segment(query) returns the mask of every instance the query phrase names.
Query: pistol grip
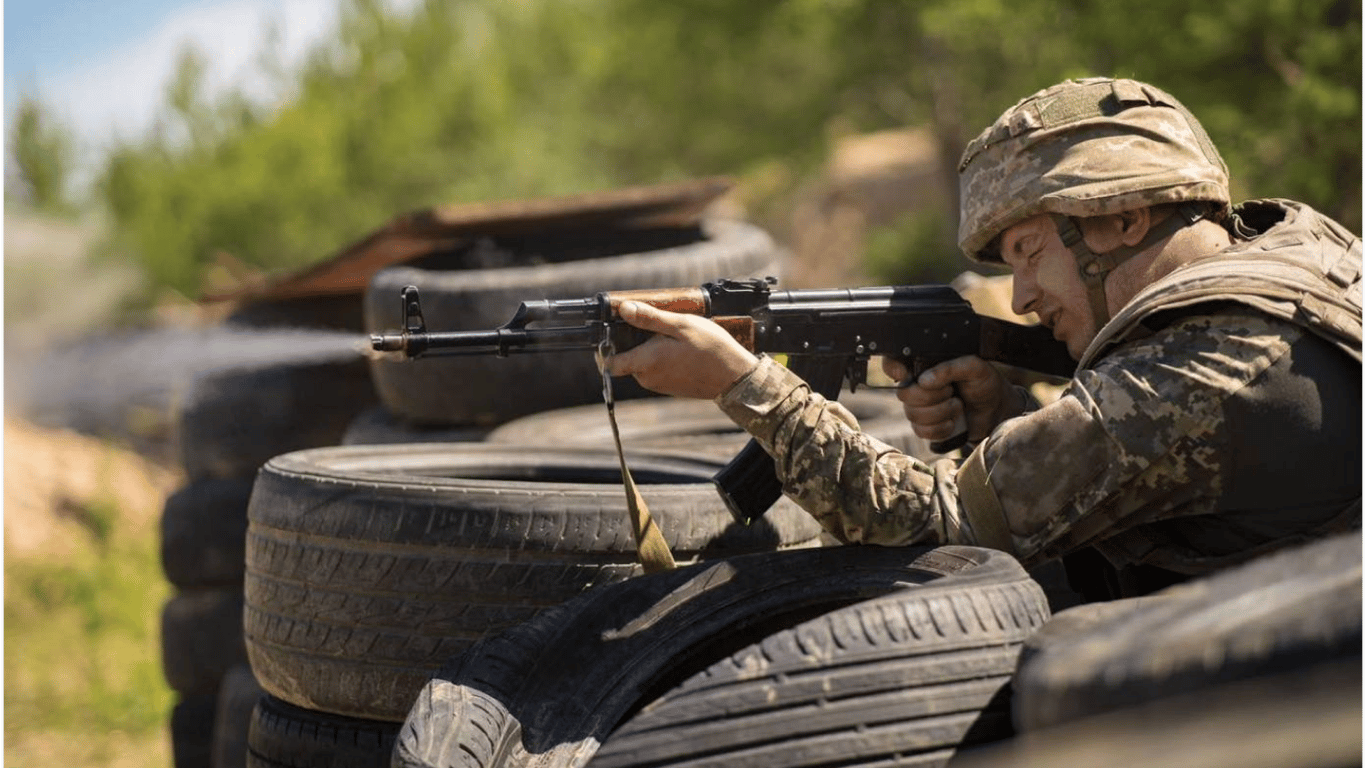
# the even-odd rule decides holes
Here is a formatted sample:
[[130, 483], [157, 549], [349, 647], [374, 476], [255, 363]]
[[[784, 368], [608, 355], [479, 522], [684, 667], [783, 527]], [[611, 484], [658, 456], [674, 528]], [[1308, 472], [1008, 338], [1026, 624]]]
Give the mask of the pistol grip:
[[[930, 450], [938, 454], [945, 454], [958, 449], [967, 444], [968, 437], [967, 432], [966, 417], [956, 424], [962, 429], [952, 436], [940, 441], [931, 441], [929, 445]], [[924, 372], [938, 364], [947, 361], [951, 357], [918, 356], [908, 359], [903, 358], [899, 360], [912, 372], [908, 383], [917, 381]], [[961, 394], [955, 384], [952, 388], [954, 396], [962, 400]]]

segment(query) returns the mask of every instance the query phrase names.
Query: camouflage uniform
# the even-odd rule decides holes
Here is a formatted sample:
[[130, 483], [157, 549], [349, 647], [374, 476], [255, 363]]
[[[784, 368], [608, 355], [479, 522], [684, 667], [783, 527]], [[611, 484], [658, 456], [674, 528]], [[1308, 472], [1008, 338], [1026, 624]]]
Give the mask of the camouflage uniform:
[[[1279, 366], [1276, 374], [1291, 377], [1296, 345], [1331, 343], [1291, 318], [1278, 318], [1257, 307], [1257, 297], [1275, 293], [1276, 284], [1248, 271], [1225, 270], [1212, 305], [1203, 303], [1153, 330], [1140, 321], [1174, 309], [1170, 302], [1153, 301], [1145, 313], [1119, 315], [1097, 338], [1085, 364], [1058, 402], [1004, 423], [962, 463], [945, 457], [926, 463], [861, 433], [847, 409], [814, 393], [798, 378], [767, 357], [717, 400], [720, 407], [773, 454], [785, 491], [842, 541], [883, 544], [958, 543], [996, 546], [1032, 564], [1096, 543], [1112, 562], [1148, 561], [1179, 572], [1203, 572], [1294, 540], [1360, 524], [1360, 314], [1356, 314], [1356, 340], [1333, 338], [1330, 353], [1346, 364], [1345, 403], [1335, 403], [1336, 413], [1324, 415], [1309, 442], [1329, 441], [1310, 452], [1289, 434], [1319, 402], [1292, 403], [1288, 414], [1266, 406], [1258, 432], [1284, 438], [1285, 455], [1272, 448], [1249, 468], [1230, 466], [1256, 450], [1236, 444], [1247, 426], [1229, 422], [1225, 414], [1257, 411], [1239, 399], [1263, 395], [1256, 384]], [[1283, 207], [1289, 220], [1261, 237], [1236, 246], [1218, 258], [1246, 263], [1260, 254], [1263, 239], [1290, 240], [1272, 252], [1278, 257], [1323, 256], [1354, 276], [1355, 301], [1360, 302], [1360, 241], [1303, 206]], [[959, 492], [977, 465], [1000, 509], [997, 521]], [[1226, 476], [1255, 477], [1260, 472], [1268, 486], [1254, 492], [1223, 487]], [[1153, 298], [1185, 287], [1180, 269], [1144, 292]], [[1224, 499], [1251, 502], [1274, 499], [1274, 507], [1227, 508]], [[1321, 478], [1310, 488], [1295, 480]]]
[[[1307, 207], [1282, 200], [1245, 204], [1225, 220], [1235, 245], [1185, 266], [1149, 286], [1103, 327], [1085, 354], [1074, 379], [1059, 401], [1002, 424], [961, 463], [948, 457], [921, 462], [859, 432], [851, 415], [768, 358], [717, 399], [721, 408], [760, 441], [774, 458], [786, 492], [842, 541], [884, 544], [977, 544], [1012, 551], [1028, 565], [1094, 546], [1116, 567], [1144, 562], [1180, 574], [1202, 573], [1299, 540], [1360, 525], [1361, 407], [1361, 240]], [[981, 252], [991, 237], [969, 227], [969, 253]], [[965, 207], [965, 221], [981, 212]]]

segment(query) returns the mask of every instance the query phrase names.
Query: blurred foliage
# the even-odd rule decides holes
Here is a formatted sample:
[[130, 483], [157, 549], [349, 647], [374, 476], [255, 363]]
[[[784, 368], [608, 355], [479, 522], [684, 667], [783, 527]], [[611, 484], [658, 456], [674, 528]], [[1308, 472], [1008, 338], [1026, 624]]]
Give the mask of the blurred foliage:
[[155, 527], [129, 525], [127, 512], [108, 496], [91, 499], [69, 513], [82, 524], [69, 541], [74, 552], [56, 558], [47, 552], [5, 552], [4, 643], [5, 763], [19, 765], [123, 765], [140, 756], [142, 765], [166, 764], [165, 728], [175, 696], [163, 677], [160, 653], [160, 610], [171, 592], [163, 574]]
[[879, 277], [878, 282], [890, 284], [917, 284], [935, 282], [948, 282], [956, 273], [969, 268], [979, 272], [988, 272], [990, 268], [956, 260], [956, 225], [939, 211], [929, 210], [905, 214], [886, 226], [874, 228], [865, 240], [864, 265], [868, 273]]
[[[1104, 2], [1097, 0], [619, 0], [428, 0], [410, 15], [391, 15], [378, 0], [345, 0], [339, 34], [293, 73], [280, 68], [269, 29], [262, 58], [289, 98], [271, 109], [234, 94], [207, 100], [202, 87], [203, 63], [189, 51], [167, 95], [168, 111], [159, 131], [110, 152], [98, 189], [119, 233], [121, 252], [138, 260], [157, 284], [194, 296], [219, 251], [266, 270], [294, 267], [326, 257], [399, 213], [439, 203], [565, 193], [723, 173], [757, 182], [756, 210], [811, 178], [839, 136], [889, 127], [932, 126], [947, 200], [956, 200], [955, 167], [965, 143], [1014, 101], [1067, 77], [1114, 74], [1149, 81], [1179, 96], [1205, 124], [1231, 168], [1235, 198], [1276, 196], [1302, 200], [1361, 230], [1361, 5], [1349, 0], [1251, 0], [1242, 3]], [[895, 225], [875, 238], [878, 275], [898, 274], [897, 252], [938, 253], [952, 261], [954, 226]]]
[[52, 119], [36, 99], [25, 96], [17, 109], [11, 136], [10, 156], [14, 163], [19, 189], [11, 190], [7, 185], [6, 196], [16, 198], [35, 210], [51, 215], [66, 216], [74, 212], [75, 208], [70, 201], [68, 187], [73, 166], [75, 146], [73, 138], [67, 130]]

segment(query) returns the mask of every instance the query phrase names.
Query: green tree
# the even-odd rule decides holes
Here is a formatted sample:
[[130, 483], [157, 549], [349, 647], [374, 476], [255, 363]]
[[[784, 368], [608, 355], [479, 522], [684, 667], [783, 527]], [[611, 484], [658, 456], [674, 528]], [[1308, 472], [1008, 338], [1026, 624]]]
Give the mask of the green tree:
[[[1236, 4], [1075, 0], [557, 0], [428, 0], [409, 15], [392, 15], [379, 0], [344, 0], [339, 33], [292, 73], [274, 64], [271, 77], [290, 98], [268, 110], [231, 93], [210, 100], [202, 94], [202, 63], [188, 56], [169, 95], [163, 130], [108, 154], [100, 189], [125, 245], [159, 284], [196, 296], [204, 269], [220, 250], [267, 270], [296, 267], [325, 257], [399, 213], [440, 203], [564, 193], [722, 173], [738, 176], [750, 202], [781, 201], [817, 173], [833, 139], [852, 132], [929, 125], [937, 142], [943, 200], [956, 201], [956, 163], [967, 141], [1017, 99], [1070, 76], [1119, 75], [1148, 80], [1179, 96], [1202, 119], [1230, 165], [1237, 197], [1297, 197], [1360, 230], [1360, 5], [1343, 0], [1258, 0]], [[921, 212], [876, 238], [877, 261], [919, 276], [958, 270], [952, 202], [942, 211]]]
[[1307, 202], [1361, 232], [1361, 4], [1347, 0], [1275, 0], [1230, 4], [1194, 4], [1171, 0], [1146, 0], [1123, 13], [1105, 13], [1091, 0], [1070, 0], [1077, 11], [1078, 31], [1084, 39], [1093, 40], [1092, 63], [1101, 73], [1135, 77], [1157, 84], [1180, 98], [1204, 124], [1229, 165], [1236, 197], [1289, 197]]
[[74, 162], [74, 142], [69, 131], [54, 121], [37, 99], [25, 95], [22, 100], [14, 120], [11, 153], [22, 189], [19, 196], [35, 209], [49, 214], [68, 215], [74, 211], [68, 187]]

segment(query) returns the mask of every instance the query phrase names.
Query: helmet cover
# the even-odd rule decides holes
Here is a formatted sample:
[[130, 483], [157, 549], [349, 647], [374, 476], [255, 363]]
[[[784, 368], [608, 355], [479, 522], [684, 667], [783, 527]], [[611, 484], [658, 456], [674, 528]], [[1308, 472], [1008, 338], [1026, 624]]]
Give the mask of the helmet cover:
[[960, 163], [960, 209], [959, 246], [970, 259], [1000, 263], [1000, 256], [982, 251], [1003, 230], [1032, 216], [1045, 213], [1074, 217], [1098, 216], [1160, 204], [1187, 201], [1209, 201], [1226, 207], [1230, 201], [1227, 168], [1197, 119], [1172, 96], [1148, 84], [1126, 79], [1091, 78], [1065, 81], [1027, 97], [1006, 112], [967, 146]]

